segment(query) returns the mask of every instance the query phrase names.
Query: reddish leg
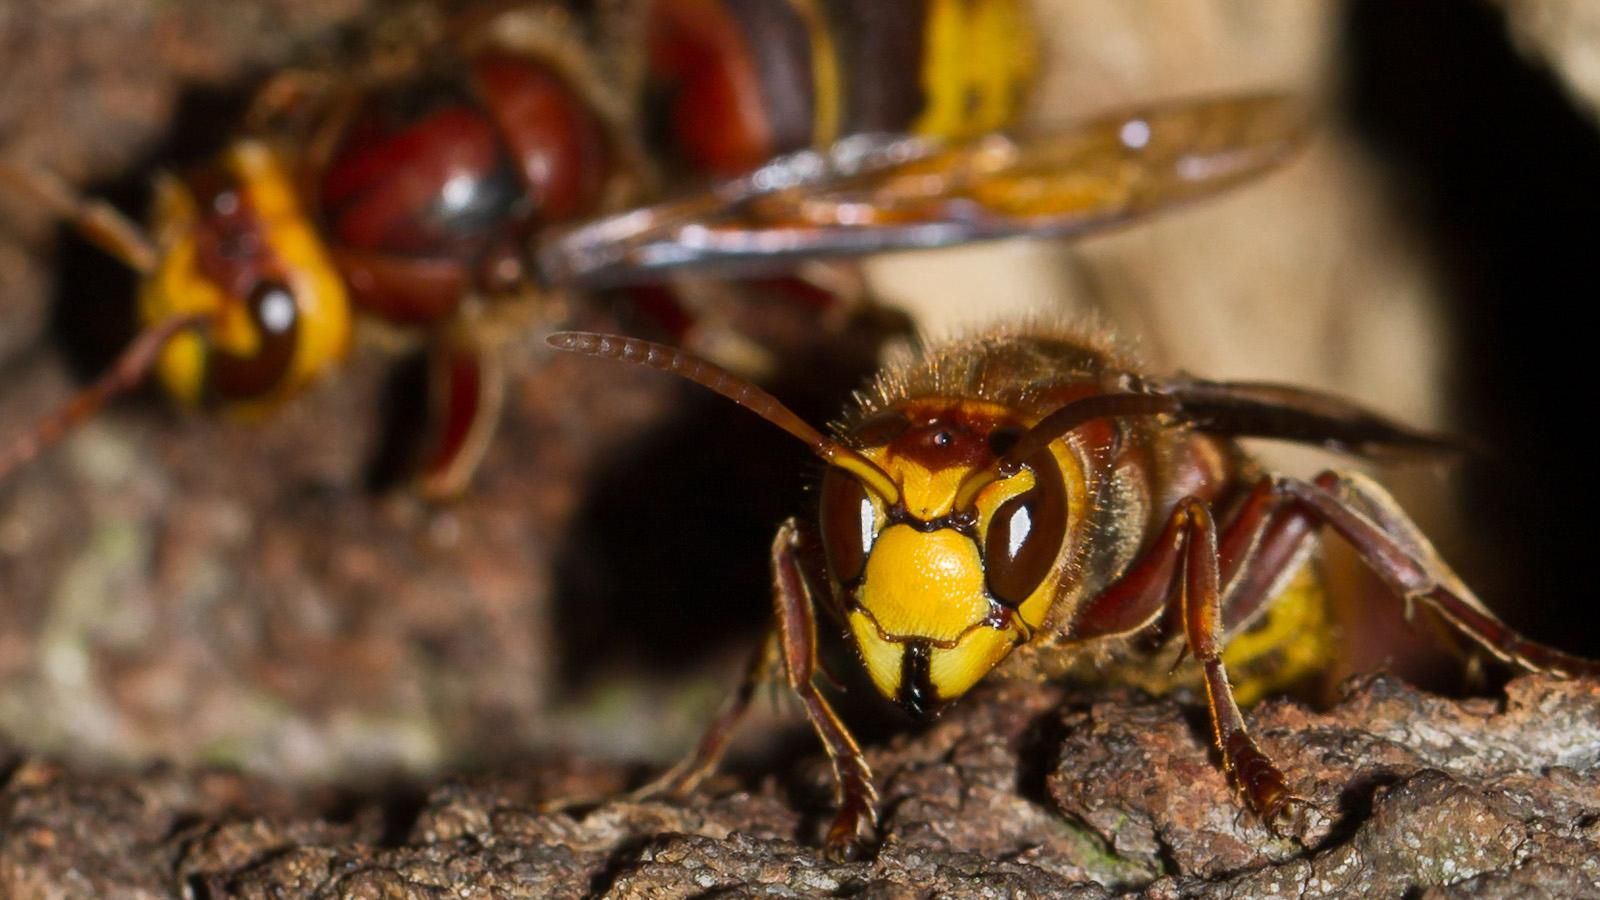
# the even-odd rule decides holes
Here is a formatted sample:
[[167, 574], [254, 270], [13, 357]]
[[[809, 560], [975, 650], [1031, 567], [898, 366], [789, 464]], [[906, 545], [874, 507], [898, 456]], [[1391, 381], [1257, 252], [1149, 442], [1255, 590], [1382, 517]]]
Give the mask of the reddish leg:
[[1201, 667], [1216, 741], [1226, 775], [1244, 792], [1248, 804], [1270, 824], [1295, 800], [1282, 773], [1249, 737], [1221, 658], [1223, 643], [1224, 571], [1228, 577], [1231, 599], [1258, 608], [1261, 599], [1241, 596], [1238, 588], [1276, 585], [1282, 573], [1261, 571], [1288, 565], [1299, 558], [1298, 544], [1306, 537], [1299, 528], [1283, 528], [1272, 508], [1276, 500], [1269, 491], [1257, 489], [1232, 522], [1225, 545], [1230, 549], [1225, 570], [1219, 558], [1217, 530], [1208, 504], [1191, 496], [1178, 504], [1159, 537], [1126, 575], [1087, 607], [1074, 623], [1070, 636], [1075, 640], [1130, 633], [1153, 624], [1176, 602], [1188, 647]]
[[1449, 568], [1397, 503], [1380, 486], [1361, 475], [1326, 472], [1310, 483], [1290, 478], [1263, 479], [1236, 515], [1219, 547], [1207, 505], [1192, 498], [1181, 503], [1158, 539], [1126, 575], [1081, 612], [1069, 636], [1079, 640], [1130, 633], [1155, 623], [1170, 602], [1172, 578], [1181, 577], [1181, 611], [1188, 645], [1202, 665], [1211, 714], [1225, 769], [1245, 793], [1250, 806], [1271, 822], [1295, 798], [1287, 790], [1283, 776], [1247, 735], [1220, 659], [1221, 635], [1245, 623], [1278, 593], [1283, 578], [1294, 571], [1322, 525], [1330, 527], [1353, 545], [1365, 560], [1408, 604], [1423, 603], [1458, 631], [1503, 661], [1525, 669], [1569, 676], [1600, 676], [1600, 664], [1527, 640], [1493, 616]]
[[1173, 515], [1157, 538], [1121, 579], [1086, 604], [1073, 621], [1068, 635], [1073, 641], [1131, 634], [1154, 624], [1167, 609], [1179, 568], [1186, 534], [1184, 517]]
[[1422, 603], [1450, 625], [1503, 661], [1529, 671], [1541, 671], [1570, 677], [1581, 676], [1600, 677], [1600, 662], [1581, 658], [1523, 638], [1494, 616], [1447, 565], [1427, 539], [1387, 492], [1366, 476], [1329, 471], [1310, 482], [1281, 477], [1273, 483], [1276, 490], [1338, 533], [1356, 549], [1363, 559], [1407, 604]]
[[1231, 635], [1254, 618], [1266, 604], [1281, 593], [1285, 580], [1296, 573], [1312, 550], [1318, 524], [1303, 511], [1286, 504], [1274, 489], [1272, 478], [1261, 478], [1222, 536], [1219, 553], [1223, 590], [1222, 612], [1224, 633]]
[[758, 688], [781, 654], [789, 686], [801, 702], [830, 759], [840, 791], [839, 811], [825, 839], [828, 852], [841, 856], [853, 855], [876, 820], [876, 794], [869, 766], [853, 738], [817, 688], [816, 629], [812, 598], [802, 567], [803, 543], [793, 518], [781, 526], [772, 544], [775, 626], [751, 660], [743, 679], [690, 756], [636, 793], [637, 798], [688, 793], [715, 769]]
[[0, 451], [0, 482], [66, 436], [72, 429], [92, 415], [113, 397], [131, 389], [141, 381], [155, 363], [166, 344], [180, 332], [203, 327], [207, 317], [198, 314], [167, 319], [141, 332], [110, 368], [93, 383], [79, 392], [63, 407], [41, 420], [9, 446]]
[[691, 753], [670, 769], [633, 793], [633, 799], [646, 799], [658, 796], [683, 796], [691, 792], [716, 769], [724, 755], [738, 726], [746, 713], [759, 686], [767, 682], [777, 655], [778, 637], [777, 632], [770, 632], [762, 641], [748, 663], [738, 686], [725, 701], [717, 716], [707, 728]]
[[429, 418], [430, 440], [417, 476], [422, 493], [431, 500], [448, 500], [463, 493], [483, 460], [498, 424], [505, 391], [505, 378], [499, 356], [467, 327], [460, 327], [435, 338], [429, 357]]
[[[1311, 482], [1284, 477], [1263, 479], [1222, 536], [1220, 553], [1223, 590], [1223, 631], [1228, 634], [1247, 621], [1276, 594], [1282, 579], [1293, 572], [1324, 524], [1340, 534], [1407, 604], [1424, 604], [1458, 632], [1503, 661], [1523, 669], [1569, 676], [1600, 675], [1600, 664], [1524, 638], [1494, 616], [1448, 566], [1410, 518], [1384, 489], [1363, 475], [1327, 471]], [[1152, 622], [1163, 609], [1168, 588], [1162, 577], [1173, 571], [1178, 528], [1174, 520], [1130, 572], [1081, 612], [1070, 636], [1080, 639], [1128, 633]]]
[[775, 615], [780, 649], [788, 677], [788, 685], [800, 700], [831, 761], [840, 793], [840, 807], [826, 837], [826, 849], [835, 856], [851, 856], [858, 850], [861, 841], [876, 822], [876, 792], [869, 767], [861, 750], [814, 683], [817, 672], [815, 614], [800, 562], [801, 540], [796, 522], [791, 518], [781, 526], [772, 546]]
[[[1270, 478], [1263, 478], [1227, 525], [1219, 540], [1219, 570], [1224, 634], [1230, 634], [1253, 617], [1275, 593], [1283, 579], [1294, 572], [1311, 548], [1316, 523], [1303, 511], [1287, 507]], [[1187, 530], [1186, 518], [1174, 514], [1158, 537], [1121, 579], [1084, 607], [1073, 624], [1070, 637], [1077, 640], [1129, 634], [1151, 625], [1169, 609], [1178, 574]]]
[[1202, 668], [1216, 742], [1221, 753], [1224, 771], [1245, 794], [1249, 805], [1271, 826], [1289, 803], [1298, 801], [1288, 789], [1283, 774], [1249, 737], [1221, 658], [1223, 644], [1217, 534], [1209, 507], [1202, 501], [1191, 499], [1181, 502], [1173, 517], [1186, 520], [1188, 535], [1184, 564], [1182, 608], [1186, 642]]

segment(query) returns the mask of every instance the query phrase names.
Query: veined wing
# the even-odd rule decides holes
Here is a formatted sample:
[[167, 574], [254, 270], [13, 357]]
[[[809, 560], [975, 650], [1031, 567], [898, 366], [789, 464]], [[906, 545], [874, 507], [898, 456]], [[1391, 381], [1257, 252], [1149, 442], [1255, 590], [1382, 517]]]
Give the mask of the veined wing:
[[997, 134], [953, 145], [906, 135], [857, 135], [827, 150], [793, 153], [700, 195], [625, 212], [545, 236], [539, 256], [542, 276], [548, 283], [584, 287], [650, 279], [677, 268], [756, 270], [787, 267], [797, 259], [939, 247], [1018, 236], [1060, 237], [1107, 228], [1158, 210], [1214, 194], [1269, 170], [1290, 157], [1308, 130], [1305, 106], [1288, 96], [1261, 94], [1177, 102], [1113, 114], [1058, 131], [1024, 136]]

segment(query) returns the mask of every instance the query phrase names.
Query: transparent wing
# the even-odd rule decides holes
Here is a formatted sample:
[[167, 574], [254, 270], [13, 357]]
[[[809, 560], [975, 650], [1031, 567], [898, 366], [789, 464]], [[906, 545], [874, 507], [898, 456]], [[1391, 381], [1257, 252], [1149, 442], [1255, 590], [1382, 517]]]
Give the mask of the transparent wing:
[[585, 287], [648, 279], [675, 268], [758, 270], [789, 265], [797, 258], [937, 247], [1017, 236], [1064, 236], [1109, 227], [1162, 208], [1213, 194], [1270, 169], [1290, 156], [1308, 130], [1305, 106], [1284, 95], [1246, 95], [1179, 102], [1117, 113], [1055, 132], [1020, 137], [994, 134], [969, 142], [949, 144], [906, 135], [864, 135], [847, 138], [825, 152], [805, 151], [781, 157], [754, 172], [696, 196], [617, 214], [544, 237], [539, 256], [541, 275], [550, 283]]

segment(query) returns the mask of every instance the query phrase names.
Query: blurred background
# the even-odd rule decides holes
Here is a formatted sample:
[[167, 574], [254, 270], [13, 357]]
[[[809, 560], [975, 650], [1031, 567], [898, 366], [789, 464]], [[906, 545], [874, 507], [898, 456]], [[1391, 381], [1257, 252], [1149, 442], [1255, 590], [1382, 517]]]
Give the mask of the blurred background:
[[[259, 427], [180, 415], [153, 392], [126, 399], [0, 489], [0, 734], [20, 747], [102, 763], [218, 761], [296, 779], [369, 778], [502, 763], [544, 751], [666, 759], [685, 746], [726, 689], [767, 611], [766, 549], [776, 522], [805, 509], [810, 468], [801, 447], [743, 414], [654, 375], [545, 354], [533, 335], [506, 350], [513, 381], [505, 420], [473, 492], [444, 508], [383, 487], [372, 466], [421, 389], [414, 358], [366, 337], [340, 375]], [[1591, 113], [1600, 90], [1600, 13], [1576, 0], [1271, 3], [1260, 0], [1036, 0], [1042, 71], [1024, 125], [1039, 128], [1133, 103], [1237, 90], [1288, 89], [1314, 98], [1325, 126], [1299, 159], [1259, 182], [1214, 200], [1079, 243], [1023, 242], [875, 259], [866, 265], [874, 290], [936, 336], [1025, 315], [1092, 318], [1113, 328], [1159, 368], [1330, 388], [1410, 422], [1462, 432], [1493, 449], [1463, 466], [1410, 466], [1381, 473], [1478, 593], [1518, 629], [1568, 650], [1600, 656], [1600, 631], [1586, 590], [1595, 484], [1578, 396], [1593, 349], [1579, 320], [1600, 209], [1600, 147]], [[395, 4], [369, 0], [12, 0], [0, 7], [0, 156], [37, 163], [139, 215], [154, 171], [214, 152], [263, 78], [285, 65], [338, 58], [353, 35], [379, 26]], [[7, 440], [103, 367], [132, 332], [132, 279], [25, 201], [0, 195], [0, 440]], [[1438, 688], [1459, 688], [1456, 663], [1405, 629], [1397, 605], [1337, 546], [1327, 562], [1344, 608], [1345, 673], [1386, 666]], [[756, 301], [740, 308], [780, 361], [773, 388], [813, 421], [828, 420], [871, 368], [871, 347], [822, 342], [805, 318]], [[601, 301], [566, 311], [577, 324], [627, 328], [629, 310]], [[1312, 453], [1261, 447], [1271, 464], [1308, 476], [1331, 461]]]

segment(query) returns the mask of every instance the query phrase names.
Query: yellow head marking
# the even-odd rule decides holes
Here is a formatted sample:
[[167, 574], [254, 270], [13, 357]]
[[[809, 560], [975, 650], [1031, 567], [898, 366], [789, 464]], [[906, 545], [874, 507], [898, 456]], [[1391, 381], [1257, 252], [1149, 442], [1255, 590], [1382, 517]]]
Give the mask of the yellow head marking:
[[903, 666], [904, 644], [883, 639], [870, 618], [859, 610], [849, 614], [849, 625], [852, 638], [859, 651], [870, 678], [882, 695], [892, 700], [898, 698]]
[[1065, 444], [1037, 454], [1014, 474], [988, 481], [957, 505], [957, 493], [970, 474], [990, 464], [992, 456], [981, 450], [993, 428], [1022, 426], [1002, 411], [965, 402], [953, 406], [908, 409], [907, 416], [914, 424], [883, 446], [862, 450], [863, 454], [898, 484], [902, 504], [892, 511], [876, 503], [861, 527], [875, 533], [857, 540], [845, 502], [830, 507], [827, 516], [835, 559], [860, 559], [836, 552], [847, 543], [859, 542], [866, 559], [840, 575], [849, 596], [848, 627], [877, 690], [915, 711], [927, 711], [968, 691], [1043, 623], [1054, 600], [1068, 550], [1068, 510], [1083, 500], [1075, 462]]
[[266, 412], [344, 357], [350, 338], [350, 312], [343, 283], [300, 205], [282, 164], [263, 143], [247, 141], [235, 144], [222, 156], [218, 181], [224, 185], [213, 195], [197, 197], [184, 182], [168, 176], [158, 180], [154, 217], [161, 262], [140, 287], [140, 313], [147, 326], [182, 315], [203, 314], [210, 322], [205, 334], [188, 333], [176, 337], [164, 351], [156, 369], [170, 393], [188, 406], [206, 399], [211, 368], [219, 357], [248, 359], [262, 352], [264, 339], [252, 315], [249, 284], [278, 283], [293, 297], [293, 352], [281, 374], [261, 394], [230, 398], [233, 412], [249, 415]]
[[900, 501], [902, 495], [897, 479], [886, 473], [877, 464], [876, 460], [866, 454], [857, 455], [849, 452], [829, 452], [825, 450], [819, 454], [833, 466], [848, 472], [857, 479], [884, 503], [892, 504]]
[[279, 391], [261, 406], [272, 406], [303, 389], [306, 385], [345, 357], [350, 343], [351, 325], [349, 303], [343, 282], [297, 198], [291, 182], [278, 157], [263, 143], [243, 140], [231, 148], [227, 159], [262, 223], [264, 239], [283, 263], [285, 278], [299, 305], [299, 330], [294, 360]]
[[[156, 181], [153, 217], [160, 262], [139, 287], [139, 307], [141, 319], [147, 326], [179, 315], [197, 313], [215, 316], [226, 306], [227, 299], [220, 289], [197, 270], [195, 260], [196, 249], [193, 231], [198, 218], [193, 197], [180, 181], [169, 175], [161, 175]], [[157, 367], [158, 377], [171, 395], [185, 406], [195, 406], [201, 401], [208, 337], [187, 331], [174, 337], [161, 354]]]
[[931, 470], [917, 462], [898, 456], [891, 456], [880, 464], [900, 487], [901, 498], [910, 514], [925, 521], [949, 514], [952, 510], [957, 488], [966, 470], [960, 467], [948, 467]]
[[963, 695], [1005, 658], [1016, 644], [1026, 638], [1016, 629], [998, 629], [985, 627], [972, 629], [956, 646], [948, 649], [935, 648], [930, 651], [930, 681], [939, 698], [954, 698]]
[[991, 608], [984, 586], [983, 565], [976, 545], [963, 534], [948, 528], [925, 533], [903, 523], [886, 528], [874, 543], [857, 597], [859, 603], [888, 635], [901, 638], [919, 638], [942, 642], [952, 642], [971, 626], [985, 620]]
[[[934, 696], [926, 698], [929, 702], [943, 702], [963, 695], [1006, 657], [1016, 644], [1026, 639], [1027, 631], [1014, 624], [997, 628], [981, 622], [969, 627], [947, 646], [925, 644], [928, 661], [926, 689], [931, 689]], [[887, 698], [901, 700], [906, 661], [905, 656], [913, 642], [891, 638], [866, 612], [858, 610], [849, 615], [850, 631], [874, 686]]]

